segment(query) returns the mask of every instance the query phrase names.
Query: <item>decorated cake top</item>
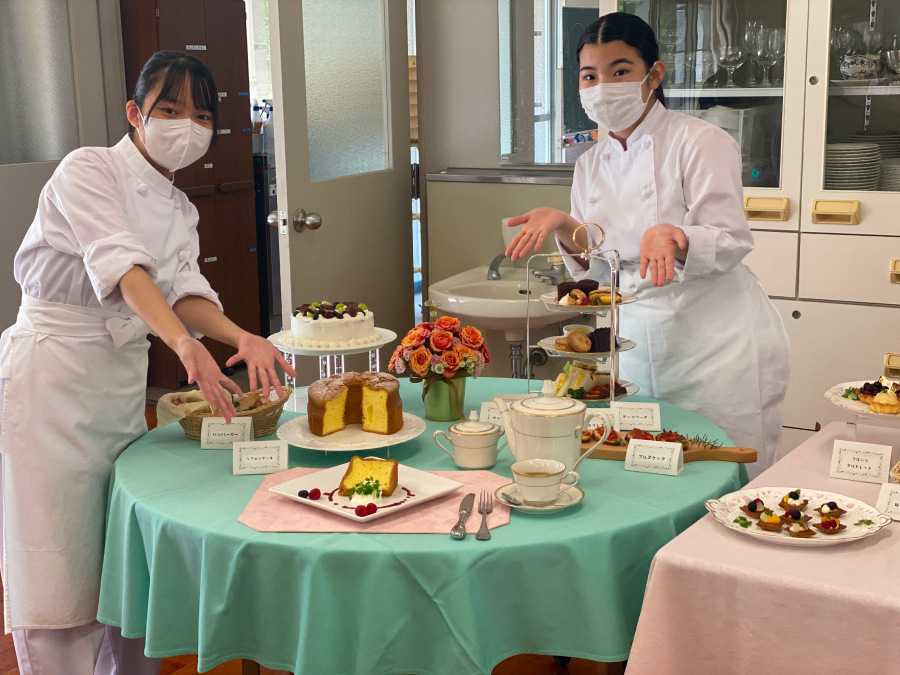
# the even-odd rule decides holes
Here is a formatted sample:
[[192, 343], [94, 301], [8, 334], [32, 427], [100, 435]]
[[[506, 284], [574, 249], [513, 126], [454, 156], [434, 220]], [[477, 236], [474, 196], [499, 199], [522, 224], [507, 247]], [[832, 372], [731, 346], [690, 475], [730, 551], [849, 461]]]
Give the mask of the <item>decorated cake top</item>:
[[350, 302], [330, 302], [324, 301], [301, 305], [293, 311], [293, 317], [302, 316], [313, 320], [317, 320], [321, 318], [328, 319], [342, 319], [346, 317], [355, 317], [359, 315], [365, 316], [368, 309], [367, 305], [362, 303]]
[[399, 383], [396, 377], [382, 372], [367, 371], [362, 373], [350, 372], [335, 374], [328, 378], [321, 379], [313, 383], [309, 388], [309, 397], [314, 400], [325, 401], [330, 401], [336, 398], [349, 384], [360, 384], [374, 390], [380, 390], [395, 391], [399, 389]]

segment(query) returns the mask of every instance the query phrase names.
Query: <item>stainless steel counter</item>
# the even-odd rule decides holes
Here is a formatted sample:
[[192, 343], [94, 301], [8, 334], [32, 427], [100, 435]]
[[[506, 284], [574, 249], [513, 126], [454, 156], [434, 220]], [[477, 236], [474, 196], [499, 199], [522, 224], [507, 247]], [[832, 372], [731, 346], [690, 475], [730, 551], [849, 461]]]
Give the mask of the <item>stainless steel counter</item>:
[[572, 185], [573, 167], [541, 166], [542, 165], [525, 166], [517, 165], [516, 167], [492, 169], [472, 168], [449, 168], [439, 173], [431, 173], [426, 175], [427, 181], [482, 183], [531, 184], [538, 185]]

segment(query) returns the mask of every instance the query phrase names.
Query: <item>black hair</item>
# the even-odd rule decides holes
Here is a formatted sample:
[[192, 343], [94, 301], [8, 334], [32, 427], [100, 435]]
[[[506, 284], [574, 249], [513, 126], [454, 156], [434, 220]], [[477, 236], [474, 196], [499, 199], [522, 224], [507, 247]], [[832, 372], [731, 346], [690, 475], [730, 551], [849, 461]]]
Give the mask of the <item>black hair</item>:
[[[136, 84], [133, 99], [142, 113], [146, 97], [162, 80], [158, 97], [146, 114], [147, 117], [160, 102], [175, 99], [181, 92], [186, 80], [189, 80], [192, 100], [196, 109], [209, 111], [213, 120], [213, 142], [215, 142], [218, 125], [218, 92], [212, 73], [206, 65], [194, 56], [175, 50], [163, 50], [155, 53], [144, 65], [140, 73]], [[134, 127], [130, 128], [129, 134], [133, 139]]]
[[[603, 44], [620, 40], [638, 51], [649, 72], [653, 65], [660, 60], [658, 43], [653, 29], [642, 19], [638, 16], [621, 12], [615, 12], [602, 16], [586, 28], [579, 41], [576, 53], [577, 60], [583, 47], [589, 44]], [[654, 91], [659, 102], [665, 107], [665, 97], [661, 83]]]

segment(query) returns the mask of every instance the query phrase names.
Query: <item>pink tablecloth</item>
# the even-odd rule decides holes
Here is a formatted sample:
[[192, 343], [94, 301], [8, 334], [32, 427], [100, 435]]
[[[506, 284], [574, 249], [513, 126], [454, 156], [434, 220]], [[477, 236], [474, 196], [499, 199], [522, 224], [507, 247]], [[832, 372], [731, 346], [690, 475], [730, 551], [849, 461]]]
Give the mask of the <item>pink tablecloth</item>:
[[[458, 508], [463, 496], [469, 492], [476, 493], [475, 510], [466, 521], [466, 532], [474, 535], [480, 526], [482, 516], [477, 513], [478, 496], [483, 488], [492, 494], [498, 487], [510, 483], [509, 479], [487, 470], [453, 471], [435, 471], [430, 473], [463, 483], [463, 487], [447, 495], [369, 522], [359, 522], [293, 501], [270, 491], [269, 488], [314, 472], [319, 469], [298, 467], [286, 471], [270, 475], [264, 479], [239, 518], [239, 522], [260, 532], [354, 532], [377, 533], [431, 533], [448, 535], [458, 519]], [[511, 508], [494, 499], [493, 512], [488, 515], [488, 528], [492, 529], [509, 523]]]
[[[655, 556], [627, 669], [628, 675], [785, 675], [789, 673], [851, 675], [900, 674], [900, 523], [895, 522], [874, 536], [858, 542], [808, 550], [762, 543], [722, 527], [709, 514], [661, 549]], [[829, 471], [834, 439], [852, 439], [844, 423], [832, 423], [751, 482], [750, 486], [794, 486], [827, 490], [853, 497], [875, 506], [880, 485], [829, 478]], [[859, 441], [900, 446], [900, 430], [859, 426]]]

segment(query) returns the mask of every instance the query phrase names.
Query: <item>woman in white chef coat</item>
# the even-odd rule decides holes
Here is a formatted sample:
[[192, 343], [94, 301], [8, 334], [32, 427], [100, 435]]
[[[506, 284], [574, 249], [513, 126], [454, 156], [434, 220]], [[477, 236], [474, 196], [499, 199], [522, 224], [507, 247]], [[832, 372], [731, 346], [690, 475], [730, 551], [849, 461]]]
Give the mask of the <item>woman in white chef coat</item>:
[[[789, 375], [789, 344], [782, 320], [754, 274], [741, 261], [753, 249], [753, 239], [743, 211], [740, 150], [728, 133], [697, 118], [666, 110], [661, 85], [665, 70], [652, 29], [638, 16], [612, 12], [588, 26], [578, 45], [580, 98], [587, 115], [610, 134], [578, 159], [574, 172], [570, 214], [542, 207], [510, 220], [508, 226], [524, 225], [506, 250], [513, 260], [539, 248], [552, 233], [563, 251], [576, 254], [599, 243], [599, 230], [589, 225], [575, 233], [581, 223], [598, 223], [607, 233], [603, 250], [618, 249], [621, 259], [620, 289], [638, 294], [639, 301], [620, 310], [621, 335], [635, 341], [638, 347], [620, 355], [620, 378], [639, 384], [642, 393], [700, 414], [723, 428], [735, 444], [758, 449], [758, 462], [748, 467], [752, 477], [775, 462], [780, 443], [782, 406]], [[607, 263], [566, 257], [567, 267], [575, 280], [590, 278], [610, 282]]]
[[293, 375], [293, 370], [266, 339], [245, 332], [225, 317], [217, 296], [198, 269], [198, 211], [173, 184], [174, 172], [202, 158], [214, 134], [218, 97], [212, 74], [199, 60], [181, 52], [159, 52], [145, 64], [126, 112], [133, 130], [112, 148], [83, 147], [66, 156], [42, 191], [35, 217], [15, 258], [15, 277], [24, 293], [17, 321], [0, 339], [0, 447], [2, 454], [3, 560], [5, 629], [12, 632], [21, 673], [88, 675], [95, 673], [159, 674], [159, 660], [144, 657], [144, 639], [124, 639], [120, 630], [96, 622], [100, 581], [108, 483], [116, 456], [146, 429], [144, 417], [149, 330], [161, 338], [180, 357], [189, 377], [229, 420], [235, 411], [225, 387], [240, 395], [240, 389], [224, 375], [198, 338], [202, 333], [238, 349], [227, 365], [246, 361], [251, 387], [280, 388], [275, 363]]

